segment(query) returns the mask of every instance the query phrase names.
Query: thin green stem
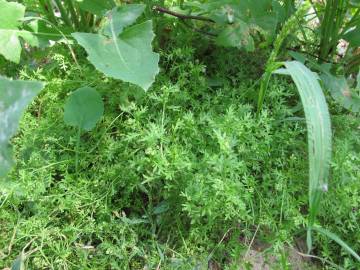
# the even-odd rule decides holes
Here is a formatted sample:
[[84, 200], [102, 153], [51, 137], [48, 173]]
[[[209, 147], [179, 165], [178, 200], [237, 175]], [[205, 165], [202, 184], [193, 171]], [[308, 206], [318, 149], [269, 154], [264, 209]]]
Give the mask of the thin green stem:
[[274, 43], [274, 48], [270, 55], [268, 60], [266, 64], [265, 72], [261, 79], [259, 92], [257, 106], [257, 116], [259, 116], [262, 109], [266, 93], [270, 79], [271, 75], [275, 70], [281, 66], [281, 63], [276, 62], [277, 57], [279, 54], [283, 43], [286, 38], [294, 29], [298, 22], [299, 18], [303, 18], [309, 8], [308, 4], [305, 4], [299, 8], [296, 13], [291, 16], [285, 23], [277, 37]]
[[81, 129], [79, 126], [77, 134], [76, 148], [75, 159], [75, 167], [76, 175], [78, 175], [79, 169], [79, 155], [80, 141], [81, 133]]

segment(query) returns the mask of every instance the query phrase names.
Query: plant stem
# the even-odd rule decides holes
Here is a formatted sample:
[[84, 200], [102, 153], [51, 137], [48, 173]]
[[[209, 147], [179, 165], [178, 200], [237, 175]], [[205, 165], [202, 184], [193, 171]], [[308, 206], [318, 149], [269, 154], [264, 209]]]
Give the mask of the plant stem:
[[153, 9], [153, 10], [158, 11], [158, 12], [167, 14], [184, 20], [189, 19], [202, 21], [214, 23], [215, 21], [209, 18], [201, 16], [187, 15], [179, 13], [172, 11], [169, 10], [163, 7], [158, 6], [154, 6]]
[[79, 155], [80, 139], [81, 133], [81, 129], [79, 126], [77, 134], [76, 148], [75, 152], [76, 150], [75, 159], [75, 167], [76, 175], [78, 175], [79, 167], [78, 169], [79, 161]]
[[270, 55], [265, 68], [265, 72], [262, 77], [260, 84], [257, 106], [257, 116], [259, 116], [263, 106], [264, 101], [270, 78], [273, 72], [281, 66], [281, 64], [275, 61], [281, 49], [283, 43], [286, 37], [294, 30], [295, 26], [297, 26], [298, 18], [303, 18], [309, 8], [309, 5], [304, 4], [298, 9], [296, 13], [291, 16], [285, 23], [277, 37], [274, 43], [274, 48]]

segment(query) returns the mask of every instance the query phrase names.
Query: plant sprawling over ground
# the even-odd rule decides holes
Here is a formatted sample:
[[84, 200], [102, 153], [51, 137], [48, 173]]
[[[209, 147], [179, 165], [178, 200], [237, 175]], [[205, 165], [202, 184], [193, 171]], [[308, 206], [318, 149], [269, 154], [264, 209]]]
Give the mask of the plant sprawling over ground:
[[196, 1], [186, 0], [160, 1], [70, 0], [15, 1], [0, 0], [0, 269], [185, 269], [360, 269], [360, 70], [360, 2], [355, 0], [298, 1], [294, 0], [208, 0]]

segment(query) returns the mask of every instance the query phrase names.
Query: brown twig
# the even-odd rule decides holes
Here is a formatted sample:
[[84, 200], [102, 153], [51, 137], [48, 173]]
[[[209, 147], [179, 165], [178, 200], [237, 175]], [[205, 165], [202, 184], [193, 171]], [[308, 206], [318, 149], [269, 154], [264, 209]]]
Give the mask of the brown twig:
[[201, 29], [195, 27], [188, 23], [184, 20], [181, 19], [181, 22], [186, 26], [190, 28], [194, 31], [198, 33], [213, 37], [217, 37], [217, 35], [216, 34], [204, 31]]
[[322, 61], [327, 62], [333, 64], [337, 64], [339, 63], [326, 59], [322, 58], [314, 54], [304, 51], [295, 49], [296, 48], [285, 48], [288, 50], [292, 51], [297, 52], [308, 55], [315, 58], [322, 60]]
[[215, 21], [209, 18], [201, 16], [187, 15], [175, 12], [167, 9], [163, 7], [158, 6], [154, 6], [153, 9], [154, 11], [158, 11], [158, 12], [167, 14], [178, 18], [184, 20], [196, 20], [208, 22], [214, 23]]

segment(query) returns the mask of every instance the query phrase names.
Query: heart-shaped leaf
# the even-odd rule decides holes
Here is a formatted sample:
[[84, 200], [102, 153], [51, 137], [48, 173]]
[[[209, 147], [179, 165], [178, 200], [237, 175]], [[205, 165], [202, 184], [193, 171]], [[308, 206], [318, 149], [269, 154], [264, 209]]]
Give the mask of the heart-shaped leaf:
[[[146, 90], [152, 85], [159, 70], [158, 64], [159, 60], [159, 55], [153, 52], [151, 44], [154, 37], [152, 29], [152, 22], [149, 21], [127, 28], [119, 35], [120, 28], [114, 24], [114, 16], [109, 23], [109, 26], [104, 29], [106, 33], [107, 29], [111, 31], [111, 35], [84, 33], [74, 33], [72, 34], [79, 44], [84, 47], [88, 54], [88, 59], [98, 70], [111, 77], [135, 84]], [[133, 20], [139, 12], [138, 8], [137, 13], [131, 10], [131, 19], [122, 22], [124, 27]]]
[[18, 124], [27, 106], [42, 89], [44, 86], [41, 82], [23, 81], [13, 81], [6, 78], [0, 77], [0, 177], [4, 177], [11, 167], [13, 162], [12, 153], [9, 141], [16, 133], [18, 128]]
[[69, 96], [67, 100], [65, 105], [64, 120], [66, 124], [79, 128], [83, 130], [89, 131], [94, 128], [103, 115], [104, 109], [104, 105], [101, 97], [99, 93], [94, 89], [90, 87], [84, 87], [78, 89]]

